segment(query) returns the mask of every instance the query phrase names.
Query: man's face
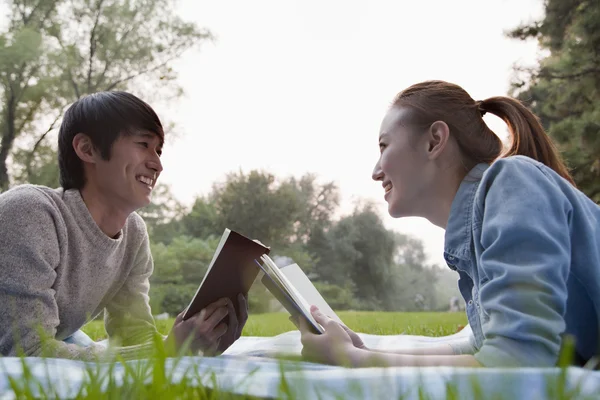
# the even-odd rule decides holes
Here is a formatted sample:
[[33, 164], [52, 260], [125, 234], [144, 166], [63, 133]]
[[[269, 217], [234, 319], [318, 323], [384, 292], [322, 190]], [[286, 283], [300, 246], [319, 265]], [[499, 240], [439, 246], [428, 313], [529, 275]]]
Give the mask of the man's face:
[[143, 131], [128, 135], [121, 135], [114, 143], [111, 150], [111, 156], [109, 160], [99, 160], [96, 165], [95, 181], [101, 194], [111, 199], [111, 203], [127, 212], [131, 212], [150, 204], [152, 191], [163, 168], [161, 163], [160, 156], [162, 152], [162, 146], [159, 137], [154, 133]]

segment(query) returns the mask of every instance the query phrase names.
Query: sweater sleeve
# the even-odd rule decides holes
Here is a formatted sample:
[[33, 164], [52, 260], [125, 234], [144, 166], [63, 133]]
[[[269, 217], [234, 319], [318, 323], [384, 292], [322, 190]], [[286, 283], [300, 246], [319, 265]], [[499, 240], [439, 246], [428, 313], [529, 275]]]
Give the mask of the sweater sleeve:
[[56, 277], [55, 269], [60, 261], [59, 239], [57, 231], [60, 227], [58, 211], [50, 199], [42, 192], [32, 187], [24, 187], [11, 190], [0, 196], [0, 248], [2, 252], [0, 259], [0, 336], [0, 354], [7, 356], [17, 355], [59, 357], [92, 360], [102, 354], [104, 348], [95, 345], [85, 348], [54, 339], [60, 320], [53, 287]]
[[153, 271], [153, 262], [150, 250], [148, 235], [143, 220], [135, 214], [137, 227], [143, 231], [143, 239], [135, 258], [135, 264], [122, 287], [106, 306], [105, 313], [105, 327], [111, 341], [116, 341], [121, 347], [114, 349], [125, 358], [136, 358], [135, 352], [140, 354], [138, 356], [150, 354], [153, 347], [152, 339], [158, 334], [149, 303], [149, 278]]

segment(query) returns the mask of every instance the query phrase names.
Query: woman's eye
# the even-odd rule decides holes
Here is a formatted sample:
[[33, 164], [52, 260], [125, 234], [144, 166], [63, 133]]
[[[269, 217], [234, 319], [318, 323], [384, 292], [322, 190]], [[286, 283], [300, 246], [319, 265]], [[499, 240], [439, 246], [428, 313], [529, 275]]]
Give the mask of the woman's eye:
[[379, 144], [380, 151], [382, 151], [386, 146], [386, 144], [382, 143]]
[[146, 142], [138, 142], [138, 144], [146, 148], [148, 148], [148, 143]]

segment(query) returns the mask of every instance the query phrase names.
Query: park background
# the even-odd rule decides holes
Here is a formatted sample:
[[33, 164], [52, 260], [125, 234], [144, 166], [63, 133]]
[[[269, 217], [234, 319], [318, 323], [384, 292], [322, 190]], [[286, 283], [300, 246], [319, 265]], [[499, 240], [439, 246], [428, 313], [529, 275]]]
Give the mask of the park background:
[[[298, 262], [334, 309], [358, 311], [448, 311], [450, 297], [458, 296], [456, 276], [443, 262], [443, 231], [418, 217], [395, 220], [388, 216], [381, 185], [371, 180], [371, 171], [378, 157], [378, 131], [380, 122], [395, 94], [415, 82], [437, 78], [461, 85], [477, 100], [497, 95], [512, 95], [522, 100], [538, 114], [569, 164], [579, 187], [595, 201], [600, 201], [600, 4], [596, 1], [536, 0], [310, 1], [36, 0], [2, 0], [0, 10], [0, 191], [25, 182], [57, 187], [56, 135], [62, 113], [77, 98], [101, 90], [127, 90], [150, 102], [167, 126], [163, 171], [150, 206], [140, 211], [148, 226], [156, 269], [151, 280], [151, 302], [154, 314], [175, 314], [185, 307], [201, 281], [225, 226], [269, 245], [280, 262]], [[276, 310], [269, 294], [258, 284], [251, 294], [251, 311], [255, 314]], [[503, 122], [488, 114], [484, 119], [504, 140], [508, 136]]]

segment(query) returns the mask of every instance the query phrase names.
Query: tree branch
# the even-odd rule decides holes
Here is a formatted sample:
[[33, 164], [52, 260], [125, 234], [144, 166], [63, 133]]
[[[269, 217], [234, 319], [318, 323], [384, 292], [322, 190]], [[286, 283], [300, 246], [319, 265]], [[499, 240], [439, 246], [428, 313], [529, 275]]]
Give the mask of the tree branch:
[[[97, 81], [96, 86], [97, 87], [101, 86], [104, 81], [106, 73], [112, 64], [110, 60], [115, 59], [119, 56], [120, 51], [123, 47], [125, 40], [138, 26], [133, 20], [130, 26], [131, 28], [126, 31], [121, 38], [117, 47], [112, 55], [112, 57], [106, 61], [104, 68]], [[136, 11], [133, 18], [137, 15], [137, 9]]]
[[104, 0], [98, 0], [97, 3], [96, 17], [91, 31], [90, 38], [90, 48], [88, 68], [87, 81], [87, 93], [91, 92], [91, 79], [93, 68], [93, 59], [95, 55], [96, 47], [97, 43], [96, 42], [96, 30], [98, 26], [100, 17], [102, 12], [102, 7]]
[[[81, 97], [79, 89], [76, 82], [75, 82], [74, 78], [70, 69], [67, 69], [67, 73], [69, 77], [70, 81], [71, 84], [74, 90], [75, 94], [78, 100]], [[66, 49], [61, 39], [57, 34], [56, 36], [54, 36], [57, 40], [61, 48], [65, 53], [66, 55]]]
[[568, 74], [556, 74], [545, 70], [541, 70], [538, 75], [539, 77], [553, 79], [570, 79], [577, 78], [591, 74], [600, 73], [600, 67], [591, 67], [579, 72]]
[[106, 91], [110, 91], [120, 84], [131, 80], [148, 73], [153, 72], [165, 66], [170, 62], [179, 56], [172, 56], [165, 60], [159, 64], [153, 67], [144, 69], [140, 71], [121, 79], [116, 80], [105, 89]]
[[65, 107], [63, 106], [50, 126], [40, 137], [36, 142], [33, 147], [27, 158], [26, 167], [28, 179], [31, 174], [32, 164], [33, 159], [38, 148], [45, 138], [54, 128], [59, 119], [61, 118]]
[[34, 114], [39, 108], [41, 104], [41, 98], [37, 103], [30, 107], [20, 126], [17, 128], [16, 132], [22, 132], [22, 131], [25, 127], [28, 121], [31, 121], [31, 119]]

